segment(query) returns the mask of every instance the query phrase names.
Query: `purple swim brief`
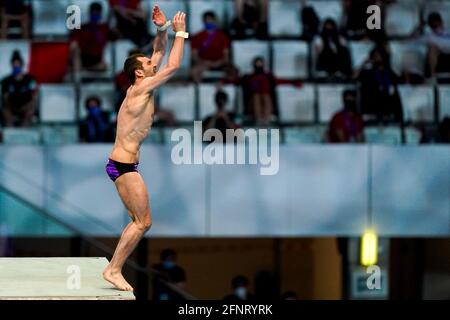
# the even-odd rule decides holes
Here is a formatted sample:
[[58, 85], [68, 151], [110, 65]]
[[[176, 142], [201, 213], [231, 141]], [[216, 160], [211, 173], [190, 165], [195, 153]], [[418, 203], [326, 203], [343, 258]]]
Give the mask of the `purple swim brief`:
[[138, 172], [138, 166], [139, 162], [135, 163], [124, 163], [113, 160], [109, 158], [107, 163], [106, 166], [106, 171], [111, 180], [114, 181], [119, 177], [124, 174], [128, 172]]

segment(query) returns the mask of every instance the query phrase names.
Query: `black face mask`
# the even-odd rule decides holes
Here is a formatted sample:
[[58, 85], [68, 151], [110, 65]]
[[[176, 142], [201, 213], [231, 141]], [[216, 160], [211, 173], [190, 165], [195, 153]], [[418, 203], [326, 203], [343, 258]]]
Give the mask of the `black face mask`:
[[344, 100], [344, 107], [346, 111], [355, 112], [356, 110], [356, 101], [352, 100]]
[[255, 73], [264, 73], [264, 68], [260, 66], [256, 66], [254, 67]]

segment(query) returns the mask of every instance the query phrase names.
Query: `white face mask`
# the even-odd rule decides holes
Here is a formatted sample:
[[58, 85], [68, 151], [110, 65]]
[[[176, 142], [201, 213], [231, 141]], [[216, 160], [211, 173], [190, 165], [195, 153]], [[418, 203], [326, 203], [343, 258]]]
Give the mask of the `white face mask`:
[[247, 292], [245, 287], [239, 287], [235, 289], [235, 295], [239, 298], [243, 300], [245, 300], [247, 296]]

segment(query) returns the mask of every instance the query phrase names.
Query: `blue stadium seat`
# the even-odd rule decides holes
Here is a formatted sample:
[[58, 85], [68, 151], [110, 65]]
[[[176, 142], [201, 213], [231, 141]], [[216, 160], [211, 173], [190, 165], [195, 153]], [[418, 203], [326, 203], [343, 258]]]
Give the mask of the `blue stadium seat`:
[[134, 49], [137, 47], [131, 41], [127, 40], [119, 40], [114, 42], [114, 52], [115, 50], [114, 59], [114, 75], [116, 75], [121, 72], [122, 72], [124, 63], [126, 59], [128, 56], [129, 51]]
[[315, 89], [313, 85], [304, 85], [303, 87], [299, 88], [289, 85], [277, 85], [278, 106], [279, 104], [280, 121], [285, 123], [300, 122], [314, 122], [315, 97]]
[[444, 117], [450, 117], [450, 85], [440, 85], [438, 90], [439, 94], [439, 118], [440, 122]]
[[244, 40], [240, 41], [232, 41], [232, 59], [234, 64], [240, 71], [242, 75], [253, 71], [252, 63], [254, 58], [258, 56], [262, 56], [265, 60], [265, 64], [267, 69], [269, 68], [269, 46], [268, 42], [255, 40]]
[[400, 36], [408, 36], [419, 26], [420, 22], [420, 10], [419, 3], [414, 1], [399, 1], [389, 5], [386, 10], [385, 24], [385, 28], [387, 35], [391, 37]]
[[68, 6], [72, 4], [72, 1], [68, 0], [51, 1], [45, 0], [32, 0], [33, 20], [33, 36], [46, 36], [50, 35], [59, 36], [69, 35], [69, 31], [66, 25], [67, 14], [66, 11]]
[[325, 138], [326, 126], [309, 126], [307, 127], [303, 127], [285, 128], [283, 129], [284, 135], [284, 143], [288, 145], [303, 144], [315, 144], [325, 142]]
[[[201, 120], [215, 112], [216, 108], [215, 100], [215, 96], [217, 89], [215, 85], [211, 84], [202, 84], [198, 86], [199, 106], [199, 120]], [[231, 85], [222, 86], [221, 90], [225, 91], [228, 95], [228, 100], [227, 111], [231, 112], [235, 112], [235, 103], [237, 96], [237, 91], [235, 86]]]
[[34, 145], [36, 144], [40, 144], [41, 140], [41, 136], [40, 132], [38, 128], [3, 128], [3, 144], [30, 144]]
[[398, 145], [402, 144], [401, 143], [401, 131], [400, 127], [365, 127], [364, 131], [366, 142], [372, 144]]
[[159, 97], [159, 101], [158, 105], [160, 109], [169, 110], [173, 112], [177, 121], [193, 121], [195, 116], [195, 89], [194, 85], [190, 84], [176, 84], [167, 84], [158, 89], [157, 92]]
[[295, 41], [272, 41], [273, 49], [273, 71], [275, 75], [280, 78], [290, 79], [301, 78], [309, 78], [308, 62], [309, 50], [307, 42]]
[[283, 1], [276, 0], [272, 1], [269, 1], [268, 14], [268, 28], [270, 36], [292, 36], [299, 37], [302, 33], [301, 12], [302, 5], [300, 1]]
[[369, 41], [353, 41], [349, 42], [349, 48], [351, 56], [352, 62], [352, 66], [353, 70], [357, 70], [361, 68], [364, 63], [369, 56], [370, 55], [370, 51], [374, 48], [374, 43]]
[[319, 121], [322, 123], [328, 123], [336, 112], [337, 112], [343, 108], [343, 103], [342, 94], [344, 90], [348, 88], [347, 86], [343, 85], [333, 85], [326, 84], [318, 86], [318, 95], [319, 117]]
[[402, 101], [404, 116], [405, 121], [422, 122], [434, 122], [434, 107], [435, 103], [434, 96], [434, 87], [425, 85], [416, 86], [404, 85], [399, 85], [399, 93]]
[[113, 83], [107, 82], [109, 83], [98, 83], [82, 84], [80, 88], [79, 111], [79, 115], [80, 119], [84, 119], [87, 114], [85, 104], [86, 99], [90, 96], [97, 96], [101, 101], [102, 109], [106, 111], [114, 111], [115, 107], [115, 89]]
[[40, 101], [39, 105], [40, 109], [40, 118], [43, 123], [50, 122], [75, 122], [77, 119], [77, 115], [75, 93], [75, 89], [73, 85], [65, 84], [44, 84], [40, 86]]
[[424, 74], [425, 67], [426, 53], [427, 50], [425, 44], [414, 41], [392, 41], [389, 43], [391, 55], [391, 64], [394, 71], [399, 75], [404, 71], [412, 71], [419, 74]]
[[405, 134], [406, 144], [411, 145], [416, 145], [420, 144], [420, 142], [422, 135], [421, 131], [416, 128], [412, 127], [406, 127], [405, 130]]
[[12, 72], [11, 63], [10, 65], [11, 56], [14, 50], [19, 50], [23, 59], [24, 59], [25, 69], [28, 70], [30, 57], [30, 42], [25, 40], [0, 40], [0, 50], [1, 54], [0, 65], [0, 80], [7, 76], [9, 76]]
[[52, 145], [59, 144], [71, 144], [79, 142], [79, 133], [77, 125], [59, 125], [51, 126], [45, 125], [41, 127], [42, 140], [44, 144]]

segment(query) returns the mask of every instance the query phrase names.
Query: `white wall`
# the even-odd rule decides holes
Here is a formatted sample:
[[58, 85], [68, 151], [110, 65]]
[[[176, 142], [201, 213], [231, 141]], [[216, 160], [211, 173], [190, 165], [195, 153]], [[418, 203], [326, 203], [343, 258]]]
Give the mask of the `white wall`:
[[[372, 199], [372, 222], [381, 236], [448, 236], [450, 232], [450, 148], [446, 146], [420, 146], [402, 147], [337, 145], [304, 145], [280, 147], [280, 167], [277, 175], [261, 177], [258, 165], [175, 165], [171, 162], [169, 146], [143, 144], [141, 154], [140, 171], [148, 187], [154, 223], [148, 236], [322, 236], [330, 235], [357, 236], [367, 227], [369, 215], [368, 199]], [[105, 165], [112, 146], [98, 144], [62, 146], [0, 146], [0, 184], [32, 203], [47, 210], [88, 235], [118, 235], [128, 222], [128, 217], [112, 183], [105, 173]], [[18, 235], [36, 234], [43, 230], [46, 235], [59, 234], [54, 226], [36, 226], [35, 217], [20, 216], [11, 206], [1, 205], [6, 198], [0, 196], [0, 224], [6, 224], [11, 233]], [[371, 180], [371, 198], [367, 194]]]

